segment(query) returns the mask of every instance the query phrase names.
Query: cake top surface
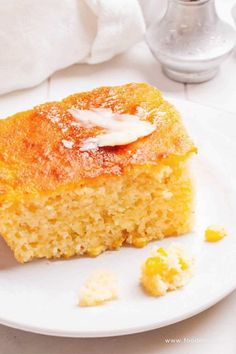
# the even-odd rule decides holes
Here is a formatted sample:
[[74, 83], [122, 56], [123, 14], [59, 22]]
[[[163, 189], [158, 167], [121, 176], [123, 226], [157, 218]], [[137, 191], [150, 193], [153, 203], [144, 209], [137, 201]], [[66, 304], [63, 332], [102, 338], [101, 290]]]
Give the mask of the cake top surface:
[[[163, 159], [173, 155], [183, 157], [196, 150], [184, 127], [180, 117], [172, 105], [165, 101], [158, 90], [144, 83], [132, 83], [120, 86], [98, 88], [91, 91], [74, 94], [59, 102], [46, 103], [35, 107], [31, 110], [19, 113], [6, 119], [0, 120], [0, 199], [7, 195], [19, 193], [27, 193], [47, 192], [62, 185], [75, 184], [82, 180], [94, 178], [104, 174], [115, 175], [121, 175], [126, 167], [133, 165], [156, 165]], [[156, 125], [156, 130], [149, 135], [129, 144], [120, 146], [106, 146], [86, 151], [80, 148], [86, 139], [95, 137], [104, 132], [104, 128], [99, 127], [83, 128], [71, 113], [70, 109], [82, 110], [106, 109], [118, 114], [139, 115], [141, 119]]]

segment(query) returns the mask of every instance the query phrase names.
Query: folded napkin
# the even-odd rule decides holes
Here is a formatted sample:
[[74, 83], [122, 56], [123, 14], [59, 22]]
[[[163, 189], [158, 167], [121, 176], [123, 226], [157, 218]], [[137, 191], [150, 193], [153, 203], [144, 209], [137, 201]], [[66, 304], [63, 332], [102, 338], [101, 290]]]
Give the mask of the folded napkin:
[[97, 63], [107, 60], [120, 53], [142, 38], [145, 28], [142, 12], [138, 0], [19, 0], [0, 1], [0, 46], [1, 50], [0, 61], [0, 94], [14, 90], [29, 87], [37, 84], [47, 78], [54, 72], [75, 63]]

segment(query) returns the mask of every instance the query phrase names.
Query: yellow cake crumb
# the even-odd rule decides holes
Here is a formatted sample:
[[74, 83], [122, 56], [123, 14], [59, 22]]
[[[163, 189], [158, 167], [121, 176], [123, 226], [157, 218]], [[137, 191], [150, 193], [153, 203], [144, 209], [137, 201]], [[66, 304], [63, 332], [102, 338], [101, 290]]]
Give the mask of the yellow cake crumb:
[[151, 254], [151, 257], [147, 258], [142, 266], [141, 273], [141, 280], [140, 278], [141, 285], [147, 293], [153, 296], [158, 296], [165, 295], [167, 291], [171, 291], [184, 286], [193, 275], [193, 258], [187, 254], [183, 248], [179, 244], [173, 243], [167, 248], [162, 247], [154, 249]]
[[227, 232], [224, 227], [217, 225], [210, 225], [212, 226], [208, 226], [205, 231], [205, 240], [209, 242], [216, 242], [220, 240], [226, 236], [227, 236]]
[[103, 271], [94, 271], [85, 282], [81, 288], [79, 294], [79, 306], [95, 306], [100, 305], [106, 302], [117, 298], [118, 294], [118, 290], [115, 277], [111, 272]]

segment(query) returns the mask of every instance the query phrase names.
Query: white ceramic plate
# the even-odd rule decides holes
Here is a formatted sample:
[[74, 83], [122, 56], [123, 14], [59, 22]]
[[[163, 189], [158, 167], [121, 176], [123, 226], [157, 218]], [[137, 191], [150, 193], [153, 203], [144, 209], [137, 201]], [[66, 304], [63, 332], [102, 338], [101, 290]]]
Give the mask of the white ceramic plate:
[[[7, 246], [1, 240], [0, 247], [0, 323], [10, 326], [34, 332], [62, 336], [85, 337], [113, 336], [144, 331], [160, 327], [180, 321], [200, 312], [214, 304], [231, 292], [236, 286], [236, 236], [233, 217], [236, 211], [235, 203], [236, 197], [235, 185], [236, 171], [236, 145], [232, 142], [235, 137], [236, 120], [232, 115], [187, 102], [171, 99], [182, 112], [189, 131], [199, 148], [199, 154], [193, 163], [196, 177], [197, 191], [197, 222], [193, 233], [176, 239], [170, 238], [150, 244], [143, 249], [123, 248], [118, 251], [107, 252], [96, 258], [74, 258], [69, 260], [49, 261], [43, 260], [22, 265], [17, 264]], [[197, 268], [196, 275], [186, 287], [159, 298], [152, 298], [144, 295], [138, 284], [140, 265], [147, 256], [154, 245], [169, 245], [173, 240], [182, 243], [197, 258]], [[99, 307], [81, 308], [76, 306], [78, 291], [84, 280], [90, 272], [98, 268], [112, 270], [120, 280], [120, 296], [118, 300]], [[229, 236], [220, 242], [213, 244], [204, 242], [203, 233], [206, 226], [214, 223], [223, 225], [229, 230]]]

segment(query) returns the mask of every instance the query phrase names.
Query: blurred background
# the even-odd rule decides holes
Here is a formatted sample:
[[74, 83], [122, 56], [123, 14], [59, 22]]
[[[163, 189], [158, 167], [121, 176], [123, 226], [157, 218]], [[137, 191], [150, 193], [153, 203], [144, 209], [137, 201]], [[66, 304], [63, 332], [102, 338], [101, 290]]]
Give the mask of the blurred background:
[[[156, 30], [154, 40], [151, 47], [153, 53], [158, 46], [158, 41], [162, 41], [159, 45], [163, 45], [163, 32], [173, 34], [177, 27], [177, 35], [169, 46], [173, 45], [182, 36], [186, 44], [187, 32], [189, 27], [188, 41], [194, 45], [194, 35], [200, 27], [205, 30], [201, 34], [205, 38], [205, 42], [211, 41], [214, 36], [214, 31], [218, 31], [218, 36], [222, 35], [223, 40], [228, 40], [227, 34], [217, 30], [217, 20], [213, 21], [212, 6], [216, 3], [217, 11], [221, 18], [232, 24], [231, 10], [235, 1], [229, 0], [199, 0], [195, 1], [187, 0], [140, 0], [66, 0], [62, 1], [54, 0], [20, 0], [9, 0], [0, 2], [0, 46], [1, 50], [0, 63], [0, 95], [13, 91], [37, 85], [57, 71], [77, 63], [83, 63], [96, 64], [108, 61], [119, 54], [125, 52], [148, 36], [149, 28], [153, 27], [163, 17], [168, 4], [173, 7], [173, 11], [167, 13], [165, 32]], [[178, 45], [177, 50], [184, 51], [184, 46]], [[205, 47], [205, 53], [210, 51], [210, 47]], [[197, 44], [201, 37], [199, 33]], [[195, 18], [200, 19], [195, 23]]]

